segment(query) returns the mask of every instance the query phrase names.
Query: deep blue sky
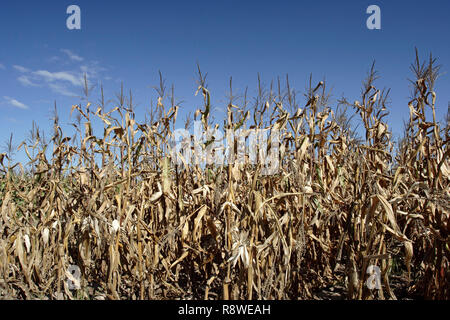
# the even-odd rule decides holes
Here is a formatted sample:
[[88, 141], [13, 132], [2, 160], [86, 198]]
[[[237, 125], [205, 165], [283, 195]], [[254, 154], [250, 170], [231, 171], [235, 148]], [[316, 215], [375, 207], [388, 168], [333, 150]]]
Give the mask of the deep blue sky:
[[[444, 73], [437, 83], [437, 119], [444, 119], [450, 99], [450, 43], [448, 35], [450, 31], [450, 2], [442, 0], [416, 1], [150, 1], [19, 1], [2, 2], [0, 12], [0, 143], [4, 142], [13, 131], [17, 145], [24, 139], [33, 119], [44, 129], [49, 128], [50, 109], [56, 99], [62, 123], [68, 123], [71, 105], [81, 101], [70, 95], [82, 93], [78, 82], [82, 73], [87, 70], [92, 82], [104, 84], [108, 98], [112, 98], [123, 80], [126, 90], [132, 89], [140, 109], [148, 108], [150, 99], [155, 97], [152, 87], [158, 83], [158, 70], [162, 71], [169, 85], [174, 83], [176, 98], [184, 101], [181, 119], [186, 111], [194, 111], [202, 102], [201, 96], [194, 97], [196, 62], [208, 76], [208, 82], [215, 107], [215, 117], [219, 119], [226, 115], [219, 110], [224, 110], [229, 77], [233, 76], [235, 90], [242, 92], [248, 84], [250, 94], [255, 94], [258, 71], [266, 85], [277, 76], [285, 77], [288, 72], [292, 87], [303, 93], [311, 72], [316, 83], [326, 77], [328, 86], [332, 87], [333, 101], [344, 95], [352, 102], [359, 98], [361, 84], [374, 58], [381, 77], [377, 84], [379, 88], [392, 88], [389, 123], [395, 137], [401, 134], [404, 120], [408, 118], [407, 102], [410, 91], [407, 79], [411, 76], [409, 67], [414, 58], [414, 46], [418, 48], [423, 60], [431, 52], [438, 58]], [[82, 30], [67, 30], [66, 25], [66, 8], [73, 3], [81, 7]], [[366, 25], [366, 9], [371, 3], [381, 7], [381, 30], [367, 30]]]

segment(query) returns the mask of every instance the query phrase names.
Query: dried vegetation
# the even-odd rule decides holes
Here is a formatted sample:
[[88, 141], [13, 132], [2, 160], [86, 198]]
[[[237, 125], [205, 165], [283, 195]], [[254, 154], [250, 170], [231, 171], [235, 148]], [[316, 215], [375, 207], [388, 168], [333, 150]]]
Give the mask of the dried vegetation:
[[[300, 108], [287, 80], [285, 89], [259, 86], [259, 93], [251, 105], [244, 96], [239, 108], [231, 91], [225, 128], [261, 128], [282, 130], [279, 172], [273, 175], [262, 175], [262, 166], [247, 163], [218, 166], [173, 166], [169, 155], [170, 139], [175, 126], [178, 108], [162, 83], [158, 90], [159, 98], [150, 120], [140, 124], [135, 118], [131, 96], [127, 102], [122, 90], [116, 107], [106, 113], [103, 98], [97, 107], [90, 103], [73, 106], [72, 112], [79, 114], [74, 137], [65, 136], [55, 115], [52, 143], [44, 144], [38, 130], [32, 129], [33, 139], [18, 146], [30, 157], [29, 169], [25, 171], [6, 163], [6, 154], [1, 155], [3, 172], [0, 182], [0, 297], [18, 299], [307, 299], [320, 298], [379, 299], [413, 298], [444, 299], [450, 298], [449, 149], [449, 122], [441, 129], [435, 115], [436, 94], [433, 90], [438, 71], [433, 59], [422, 64], [418, 58], [412, 66], [415, 75], [412, 98], [405, 110], [411, 112], [404, 136], [396, 149], [385, 120], [388, 91], [375, 89], [376, 72], [372, 69], [363, 85], [361, 99], [352, 104], [341, 99], [341, 107], [346, 104], [355, 110], [366, 138], [357, 140], [345, 114], [328, 107], [328, 95], [324, 81], [308, 88], [306, 106]], [[196, 113], [206, 128], [210, 119], [210, 94], [200, 71], [199, 91], [204, 96], [204, 106]], [[368, 289], [368, 266], [378, 266], [381, 273], [381, 288]], [[71, 264], [80, 267], [80, 289], [70, 289]], [[93, 135], [94, 120], [104, 125], [103, 135]]]

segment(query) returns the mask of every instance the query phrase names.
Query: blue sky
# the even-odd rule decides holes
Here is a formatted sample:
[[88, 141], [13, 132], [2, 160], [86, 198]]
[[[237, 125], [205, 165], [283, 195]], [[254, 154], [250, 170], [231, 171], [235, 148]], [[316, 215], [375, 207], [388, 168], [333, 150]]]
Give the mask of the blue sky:
[[[224, 117], [229, 79], [233, 75], [234, 89], [242, 93], [247, 85], [251, 96], [255, 94], [258, 71], [266, 85], [278, 76], [284, 78], [288, 72], [292, 87], [303, 93], [311, 72], [315, 83], [325, 78], [332, 91], [332, 102], [344, 95], [350, 102], [359, 98], [361, 84], [374, 58], [381, 77], [376, 83], [379, 88], [391, 88], [391, 106], [388, 120], [395, 137], [401, 135], [404, 121], [408, 118], [407, 103], [410, 91], [407, 79], [412, 75], [408, 68], [414, 58], [414, 46], [418, 48], [423, 60], [432, 52], [442, 66], [443, 74], [437, 83], [437, 115], [440, 120], [444, 119], [450, 99], [450, 42], [447, 37], [450, 30], [450, 2], [442, 0], [416, 1], [143, 1], [19, 1], [2, 2], [0, 14], [0, 143], [4, 142], [13, 131], [16, 144], [24, 140], [33, 120], [49, 133], [51, 110], [56, 99], [62, 124], [68, 124], [71, 106], [81, 102], [75, 95], [81, 94], [80, 78], [85, 71], [93, 84], [103, 83], [107, 98], [112, 99], [123, 81], [126, 91], [132, 89], [141, 117], [156, 95], [152, 87], [158, 84], [158, 70], [162, 71], [168, 85], [175, 84], [175, 98], [184, 101], [179, 118], [189, 111], [193, 112], [202, 104], [202, 98], [194, 95], [196, 89], [195, 74], [197, 61], [208, 76], [208, 83], [215, 108], [214, 114], [217, 119]], [[81, 7], [81, 30], [67, 30], [66, 25], [66, 9], [71, 3]], [[366, 25], [366, 9], [371, 3], [381, 7], [381, 30], [367, 30]], [[93, 96], [97, 102], [98, 89]]]

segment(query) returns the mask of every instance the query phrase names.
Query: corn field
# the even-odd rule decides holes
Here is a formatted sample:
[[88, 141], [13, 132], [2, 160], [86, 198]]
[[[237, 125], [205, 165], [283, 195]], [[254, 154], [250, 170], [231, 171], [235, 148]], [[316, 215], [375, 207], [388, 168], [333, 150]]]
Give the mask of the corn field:
[[[20, 163], [13, 164], [5, 153], [1, 155], [0, 202], [0, 299], [376, 299], [450, 299], [450, 292], [449, 123], [440, 124], [435, 113], [437, 69], [434, 58], [422, 63], [418, 57], [411, 67], [414, 73], [412, 99], [402, 107], [409, 116], [402, 139], [396, 145], [386, 122], [388, 91], [375, 88], [377, 74], [373, 66], [363, 84], [359, 101], [340, 100], [340, 106], [348, 106], [361, 126], [364, 138], [358, 139], [342, 109], [328, 107], [329, 97], [325, 82], [311, 83], [305, 95], [307, 104], [300, 106], [287, 78], [260, 90], [252, 102], [245, 97], [239, 104], [233, 97], [230, 80], [230, 100], [222, 127], [232, 130], [254, 128], [281, 131], [279, 166], [276, 174], [262, 175], [263, 165], [246, 162], [211, 165], [174, 164], [170, 151], [179, 109], [162, 83], [150, 119], [140, 122], [136, 119], [131, 97], [121, 92], [116, 105], [107, 112], [103, 100], [97, 104], [88, 100], [71, 108], [77, 119], [74, 135], [65, 135], [55, 114], [51, 143], [43, 143], [39, 130], [32, 129], [34, 140], [24, 141], [18, 148], [30, 158], [27, 169]], [[215, 124], [211, 118], [211, 94], [199, 69], [198, 95], [205, 103], [194, 115], [206, 129]], [[94, 134], [94, 124], [103, 127], [103, 134]], [[78, 277], [74, 278], [73, 266], [77, 267]], [[186, 128], [192, 119], [186, 118]]]

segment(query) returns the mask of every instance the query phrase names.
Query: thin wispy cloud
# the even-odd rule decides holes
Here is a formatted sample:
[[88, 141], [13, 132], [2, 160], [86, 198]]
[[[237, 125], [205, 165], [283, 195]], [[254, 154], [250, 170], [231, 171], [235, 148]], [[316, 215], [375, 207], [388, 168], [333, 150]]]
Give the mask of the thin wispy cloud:
[[62, 59], [58, 56], [53, 56], [51, 57], [47, 59], [45, 59], [49, 62], [54, 63], [59, 61]]
[[84, 83], [84, 75], [86, 75], [90, 83], [96, 83], [107, 69], [101, 66], [100, 62], [96, 61], [87, 61], [83, 58], [77, 55], [69, 49], [62, 49], [59, 51], [65, 54], [64, 56], [53, 56], [47, 60], [52, 62], [53, 68], [66, 65], [65, 61], [68, 61], [66, 54], [73, 63], [72, 68], [63, 68], [66, 70], [60, 70], [52, 71], [42, 67], [39, 69], [32, 70], [17, 64], [12, 67], [22, 73], [16, 80], [24, 87], [41, 87], [49, 89], [53, 92], [65, 96], [74, 97]]
[[106, 68], [102, 67], [98, 61], [90, 61], [89, 63], [81, 65], [80, 69], [83, 75], [86, 74], [88, 79], [91, 80], [96, 78], [97, 79], [101, 78], [101, 74], [107, 70]]
[[29, 107], [23, 103], [13, 98], [6, 96], [2, 97], [6, 100], [7, 104], [8, 104], [14, 107], [26, 110], [30, 108]]
[[38, 84], [33, 83], [29, 77], [24, 75], [21, 76], [16, 79], [24, 86], [27, 87], [38, 86]]
[[50, 72], [46, 70], [40, 70], [38, 71], [33, 72], [34, 75], [42, 77], [45, 80], [49, 82], [60, 81], [67, 81], [71, 83], [72, 85], [77, 86], [82, 86], [82, 79], [66, 71], [58, 72]]
[[66, 96], [68, 96], [72, 97], [77, 96], [77, 95], [69, 90], [65, 85], [56, 83], [51, 83], [50, 82], [49, 87], [53, 92]]
[[225, 110], [223, 108], [219, 107], [216, 107], [212, 109], [214, 110], [212, 111], [220, 113], [225, 113]]
[[84, 60], [83, 58], [77, 55], [71, 51], [67, 49], [61, 49], [61, 52], [65, 53], [70, 59], [70, 60], [78, 62], [80, 62]]
[[15, 118], [10, 117], [6, 117], [5, 119], [10, 122], [13, 123], [19, 123], [19, 121]]
[[26, 73], [30, 71], [29, 69], [19, 65], [13, 65], [13, 68], [19, 71], [19, 72]]
[[5, 66], [4, 65], [0, 63], [0, 69], [5, 69]]

